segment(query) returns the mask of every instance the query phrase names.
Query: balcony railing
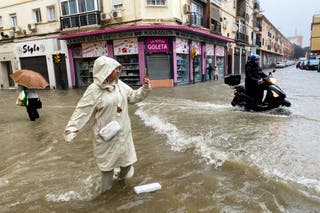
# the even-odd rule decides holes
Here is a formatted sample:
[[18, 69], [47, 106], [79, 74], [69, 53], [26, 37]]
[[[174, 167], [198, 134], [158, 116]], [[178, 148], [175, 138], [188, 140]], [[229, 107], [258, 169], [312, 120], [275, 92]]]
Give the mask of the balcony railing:
[[203, 16], [197, 13], [192, 12], [190, 15], [191, 19], [191, 24], [194, 25], [200, 26], [204, 26], [204, 21]]
[[223, 34], [221, 32], [221, 25], [219, 24], [212, 24], [211, 27], [211, 32], [217, 34], [221, 34], [219, 35]]
[[236, 37], [236, 41], [240, 42], [247, 43], [249, 42], [249, 38], [248, 35], [238, 32], [237, 31]]
[[259, 32], [263, 31], [262, 30], [262, 26], [260, 22], [255, 22], [254, 24], [254, 28], [255, 27], [259, 29]]
[[60, 17], [60, 22], [62, 31], [64, 29], [79, 27], [81, 27], [91, 25], [96, 25], [101, 23], [100, 14], [102, 12], [98, 11], [92, 11], [94, 12], [83, 13], [79, 14], [71, 15]]
[[246, 19], [246, 12], [242, 10], [237, 10], [237, 16], [242, 18], [245, 19]]

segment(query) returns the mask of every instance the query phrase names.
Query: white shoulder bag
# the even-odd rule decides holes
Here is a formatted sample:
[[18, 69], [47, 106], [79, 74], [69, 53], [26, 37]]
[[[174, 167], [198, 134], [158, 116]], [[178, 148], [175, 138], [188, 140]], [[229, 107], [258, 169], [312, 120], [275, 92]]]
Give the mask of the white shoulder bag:
[[110, 122], [99, 131], [100, 136], [106, 141], [106, 142], [110, 140], [121, 130], [121, 126], [120, 126], [119, 122], [118, 122], [114, 120]]

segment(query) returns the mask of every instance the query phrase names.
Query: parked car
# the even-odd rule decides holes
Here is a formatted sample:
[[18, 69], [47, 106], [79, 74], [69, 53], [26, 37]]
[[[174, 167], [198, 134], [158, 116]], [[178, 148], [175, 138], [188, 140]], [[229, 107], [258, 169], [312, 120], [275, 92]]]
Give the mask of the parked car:
[[277, 62], [276, 64], [276, 68], [284, 68], [286, 65], [286, 63], [284, 62]]
[[319, 63], [319, 59], [318, 59], [315, 57], [310, 57], [306, 67], [307, 70], [318, 70]]

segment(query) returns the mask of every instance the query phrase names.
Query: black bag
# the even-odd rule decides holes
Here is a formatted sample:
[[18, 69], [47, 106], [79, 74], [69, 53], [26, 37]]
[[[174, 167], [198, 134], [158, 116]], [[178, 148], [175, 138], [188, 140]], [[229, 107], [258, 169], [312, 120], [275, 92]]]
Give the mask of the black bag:
[[40, 99], [38, 99], [36, 104], [36, 108], [39, 109], [43, 108], [42, 107], [42, 103]]

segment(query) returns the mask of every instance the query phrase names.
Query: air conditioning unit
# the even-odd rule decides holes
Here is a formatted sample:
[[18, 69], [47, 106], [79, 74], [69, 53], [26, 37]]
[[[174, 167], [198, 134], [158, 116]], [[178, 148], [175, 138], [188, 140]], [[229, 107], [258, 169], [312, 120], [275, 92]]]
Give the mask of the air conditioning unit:
[[36, 24], [34, 23], [30, 24], [28, 24], [28, 29], [31, 31], [35, 31], [36, 29]]
[[186, 14], [191, 13], [191, 5], [189, 4], [184, 4], [184, 8], [183, 6], [184, 12]]
[[238, 30], [238, 26], [235, 24], [233, 24], [232, 29], [233, 32], [237, 32]]
[[123, 16], [121, 11], [119, 10], [115, 10], [111, 12], [111, 14], [112, 18], [117, 19], [122, 18], [122, 16]]
[[107, 13], [101, 13], [100, 17], [102, 18], [100, 19], [104, 21], [105, 20], [110, 20], [111, 18], [111, 16]]
[[17, 26], [15, 27], [13, 27], [12, 30], [16, 33], [20, 33], [21, 32], [21, 28]]
[[9, 37], [12, 38], [14, 37], [14, 32], [15, 31], [11, 30], [9, 32]]

